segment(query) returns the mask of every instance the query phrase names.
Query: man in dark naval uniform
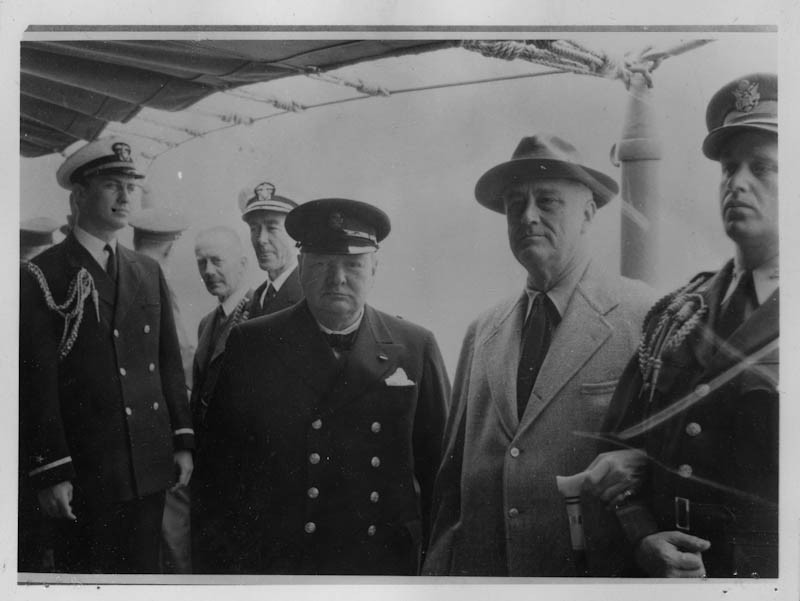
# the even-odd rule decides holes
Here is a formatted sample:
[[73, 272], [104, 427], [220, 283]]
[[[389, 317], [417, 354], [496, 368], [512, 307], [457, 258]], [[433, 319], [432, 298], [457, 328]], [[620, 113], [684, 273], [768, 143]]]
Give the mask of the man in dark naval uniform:
[[300, 243], [300, 277], [306, 300], [284, 311], [240, 324], [229, 335], [222, 371], [208, 418], [222, 425], [225, 436], [216, 441], [217, 454], [225, 459], [232, 482], [220, 483], [220, 494], [226, 495], [236, 555], [233, 570], [246, 573], [415, 575], [418, 571], [429, 524], [432, 489], [440, 455], [449, 383], [437, 344], [431, 332], [365, 304], [376, 273], [378, 244], [391, 230], [387, 215], [371, 205], [347, 199], [321, 199], [301, 205], [286, 217], [287, 232]]
[[294, 241], [287, 233], [285, 227], [286, 215], [298, 205], [290, 199], [276, 194], [275, 185], [265, 181], [258, 181], [253, 185], [245, 187], [239, 194], [239, 206], [242, 213], [242, 218], [249, 226], [251, 242], [260, 268], [268, 274], [267, 280], [255, 289], [252, 299], [247, 310], [250, 318], [257, 317], [270, 314], [293, 305], [303, 298], [297, 268], [297, 252]]
[[778, 374], [779, 364], [777, 76], [755, 73], [727, 84], [712, 99], [705, 114], [709, 132], [703, 143], [703, 154], [721, 164], [720, 209], [725, 232], [735, 245], [735, 256], [719, 272], [702, 274], [655, 305], [646, 321], [640, 353], [629, 365], [616, 392], [612, 407], [628, 407], [617, 429], [617, 438], [623, 445], [644, 448], [650, 459], [648, 476], [640, 490], [630, 489], [616, 512], [634, 548], [638, 564], [650, 575], [665, 577], [778, 577]]
[[134, 161], [129, 143], [119, 138], [105, 138], [84, 146], [64, 162], [56, 175], [60, 186], [71, 190], [78, 212], [75, 226], [66, 239], [23, 266], [21, 277], [20, 379], [21, 459], [44, 514], [56, 520], [55, 570], [71, 572], [150, 573], [158, 571], [158, 554], [165, 490], [176, 482], [187, 485], [192, 471], [193, 433], [169, 291], [157, 262], [117, 244], [116, 233], [127, 225], [140, 193], [139, 180], [145, 175]]

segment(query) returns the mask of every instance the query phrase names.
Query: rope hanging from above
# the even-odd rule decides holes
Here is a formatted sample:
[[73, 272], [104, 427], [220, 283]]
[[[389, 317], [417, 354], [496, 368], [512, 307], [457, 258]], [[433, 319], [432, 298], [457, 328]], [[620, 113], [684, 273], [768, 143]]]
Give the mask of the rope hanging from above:
[[634, 74], [641, 74], [647, 82], [648, 87], [652, 87], [651, 73], [660, 65], [663, 60], [709, 43], [712, 40], [698, 40], [682, 44], [668, 50], [654, 53], [647, 49], [635, 56], [627, 55], [621, 60], [613, 58], [605, 53], [588, 49], [573, 41], [567, 40], [465, 40], [460, 44], [465, 49], [476, 52], [488, 57], [510, 60], [520, 59], [578, 74], [588, 75], [610, 79], [620, 79], [628, 88]]

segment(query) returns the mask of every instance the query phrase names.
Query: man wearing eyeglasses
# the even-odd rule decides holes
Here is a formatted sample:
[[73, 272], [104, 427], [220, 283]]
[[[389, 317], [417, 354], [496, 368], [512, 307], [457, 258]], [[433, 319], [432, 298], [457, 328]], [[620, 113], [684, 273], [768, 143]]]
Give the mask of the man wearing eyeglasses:
[[56, 174], [59, 185], [71, 191], [77, 211], [75, 226], [65, 240], [23, 266], [21, 275], [20, 348], [20, 464], [42, 516], [54, 520], [55, 571], [86, 573], [157, 573], [158, 553], [165, 492], [170, 486], [187, 486], [192, 472], [193, 432], [169, 291], [157, 261], [123, 247], [115, 238], [139, 203], [143, 172], [134, 160], [129, 143], [117, 137], [91, 142], [66, 159]]

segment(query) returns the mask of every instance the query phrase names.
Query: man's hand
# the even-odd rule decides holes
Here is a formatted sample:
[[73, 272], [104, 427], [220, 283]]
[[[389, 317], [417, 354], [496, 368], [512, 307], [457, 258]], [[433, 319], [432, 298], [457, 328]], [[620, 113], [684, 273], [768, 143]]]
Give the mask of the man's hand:
[[77, 518], [72, 511], [71, 504], [73, 496], [73, 487], [70, 481], [64, 481], [47, 488], [43, 489], [38, 492], [38, 499], [40, 507], [46, 516], [53, 518], [67, 518], [76, 522]]
[[604, 502], [609, 510], [613, 510], [615, 506], [623, 502], [640, 488], [646, 471], [647, 457], [644, 451], [637, 449], [626, 449], [603, 453], [597, 456], [587, 469], [582, 491]]
[[193, 470], [193, 460], [191, 451], [184, 450], [174, 452], [174, 462], [178, 469], [178, 482], [171, 488], [172, 492], [180, 487], [188, 486]]
[[652, 534], [645, 537], [640, 541], [635, 550], [635, 558], [640, 567], [646, 571], [650, 576], [661, 577], [679, 577], [690, 578], [705, 577], [706, 573], [701, 554], [710, 548], [710, 541], [676, 531], [667, 531]]

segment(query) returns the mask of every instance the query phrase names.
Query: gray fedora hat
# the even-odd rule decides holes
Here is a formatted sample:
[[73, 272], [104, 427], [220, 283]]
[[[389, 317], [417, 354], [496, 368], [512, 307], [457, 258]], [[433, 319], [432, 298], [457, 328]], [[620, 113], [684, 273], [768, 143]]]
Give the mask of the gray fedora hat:
[[619, 191], [616, 181], [609, 176], [585, 165], [576, 148], [568, 142], [557, 136], [548, 134], [536, 134], [522, 139], [513, 153], [511, 160], [495, 166], [482, 175], [475, 186], [475, 196], [479, 203], [490, 209], [505, 214], [502, 192], [511, 184], [528, 179], [566, 179], [576, 181], [585, 185], [592, 191], [595, 202], [598, 208], [609, 202]]

